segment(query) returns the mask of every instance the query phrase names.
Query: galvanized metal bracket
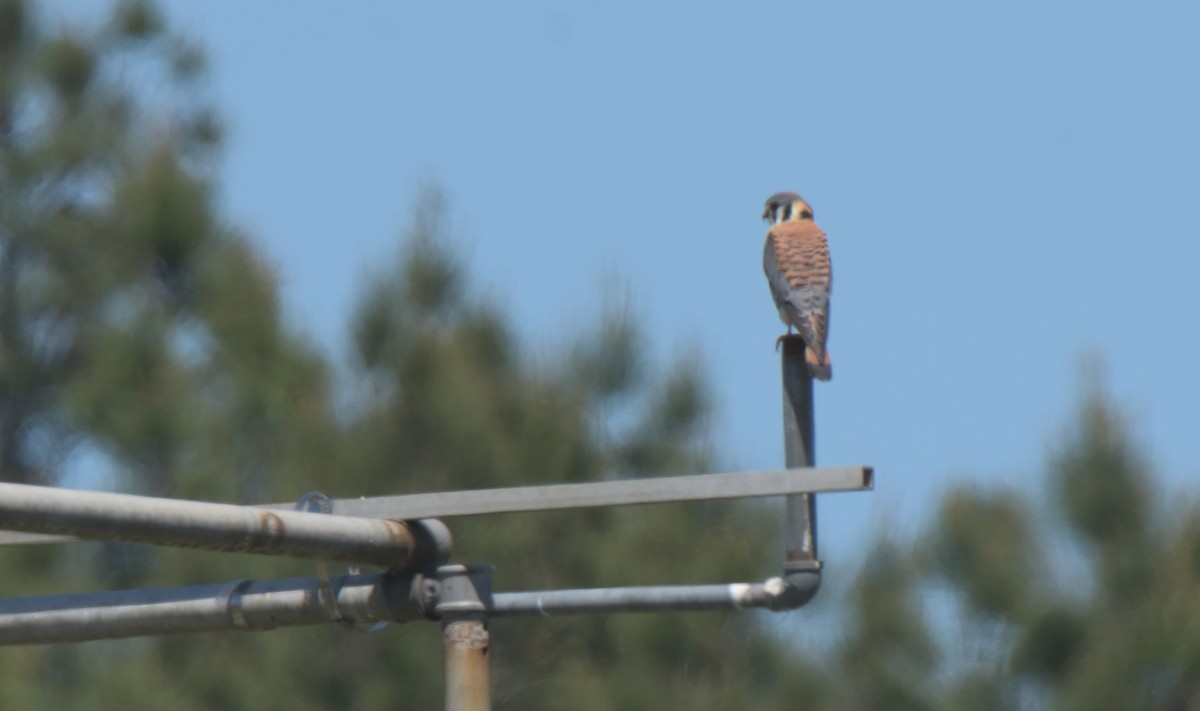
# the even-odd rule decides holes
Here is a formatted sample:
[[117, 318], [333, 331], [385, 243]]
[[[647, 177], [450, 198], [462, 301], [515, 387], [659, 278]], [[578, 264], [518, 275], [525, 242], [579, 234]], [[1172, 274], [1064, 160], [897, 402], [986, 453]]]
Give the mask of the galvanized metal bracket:
[[[321, 605], [327, 612], [333, 625], [337, 628], [346, 631], [373, 633], [385, 629], [389, 623], [386, 619], [367, 625], [348, 620], [343, 616], [337, 602], [337, 595], [329, 571], [329, 564], [327, 560], [321, 559], [314, 561], [318, 585], [318, 598]], [[295, 504], [296, 510], [329, 515], [333, 514], [334, 498], [324, 492], [313, 491], [303, 494]], [[352, 564], [347, 567], [347, 575], [360, 575], [361, 567], [356, 564]]]
[[[314, 562], [318, 584], [318, 599], [321, 605], [326, 611], [335, 627], [340, 627], [346, 622], [337, 607], [336, 596], [330, 577], [328, 561], [322, 559]], [[302, 495], [295, 504], [295, 510], [313, 513], [331, 514], [333, 509], [333, 499], [328, 494], [318, 491], [310, 491]], [[360, 571], [355, 567], [347, 571], [355, 575]]]

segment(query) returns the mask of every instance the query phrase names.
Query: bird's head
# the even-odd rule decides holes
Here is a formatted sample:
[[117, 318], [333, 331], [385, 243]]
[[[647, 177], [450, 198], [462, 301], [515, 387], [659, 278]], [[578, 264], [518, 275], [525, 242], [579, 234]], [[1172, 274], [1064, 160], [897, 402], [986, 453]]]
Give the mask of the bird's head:
[[782, 222], [797, 220], [813, 220], [813, 211], [809, 204], [797, 194], [790, 192], [780, 192], [770, 197], [766, 202], [762, 218], [773, 226]]

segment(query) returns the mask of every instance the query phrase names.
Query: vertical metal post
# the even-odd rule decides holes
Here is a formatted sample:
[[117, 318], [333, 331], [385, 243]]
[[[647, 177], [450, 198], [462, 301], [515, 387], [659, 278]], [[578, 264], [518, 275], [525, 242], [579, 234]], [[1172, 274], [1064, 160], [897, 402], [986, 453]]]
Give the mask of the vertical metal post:
[[[782, 368], [785, 463], [787, 467], [815, 467], [815, 433], [813, 409], [813, 383], [805, 361], [805, 343], [799, 336], [785, 336], [782, 340]], [[815, 496], [810, 493], [786, 496], [785, 545], [786, 555], [785, 572], [819, 569], [817, 544]]]
[[450, 711], [491, 711], [488, 651], [489, 641], [486, 612], [491, 595], [491, 577], [494, 566], [486, 565], [467, 566], [459, 565], [446, 565], [438, 568], [438, 576], [441, 582], [439, 596], [435, 611], [442, 620], [445, 657], [445, 710]]

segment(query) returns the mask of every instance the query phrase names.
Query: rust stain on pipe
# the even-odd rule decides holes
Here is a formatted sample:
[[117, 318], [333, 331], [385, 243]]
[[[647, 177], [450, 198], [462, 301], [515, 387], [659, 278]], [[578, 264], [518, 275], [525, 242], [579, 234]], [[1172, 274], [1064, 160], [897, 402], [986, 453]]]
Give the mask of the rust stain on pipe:
[[259, 511], [257, 518], [257, 529], [246, 540], [245, 550], [258, 550], [270, 553], [278, 549], [281, 541], [286, 533], [286, 527], [283, 521], [279, 516], [271, 511]]
[[445, 708], [449, 711], [487, 711], [491, 710], [490, 689], [490, 675], [488, 657], [489, 634], [486, 621], [479, 619], [463, 619], [446, 623], [443, 633], [444, 640], [446, 689]]
[[489, 634], [485, 623], [474, 621], [456, 621], [447, 625], [444, 631], [444, 643], [458, 650], [481, 650], [482, 654], [486, 655], [489, 642]]

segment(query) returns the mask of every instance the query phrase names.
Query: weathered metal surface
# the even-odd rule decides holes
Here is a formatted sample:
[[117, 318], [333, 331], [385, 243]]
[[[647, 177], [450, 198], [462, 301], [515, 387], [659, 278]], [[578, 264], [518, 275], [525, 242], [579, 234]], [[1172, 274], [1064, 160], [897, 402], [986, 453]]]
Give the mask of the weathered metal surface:
[[443, 620], [443, 633], [445, 668], [445, 708], [449, 711], [488, 711], [491, 707], [490, 692], [489, 635], [485, 613], [492, 600], [491, 585], [492, 565], [465, 566], [452, 564], [439, 567], [437, 573], [440, 585], [435, 611]]
[[270, 554], [374, 564], [394, 568], [436, 563], [446, 547], [439, 539], [443, 527], [426, 528], [419, 522], [411, 523], [138, 496], [122, 494], [0, 483], [0, 528], [30, 532], [64, 534], [84, 538], [227, 551]]
[[488, 656], [489, 634], [486, 621], [481, 619], [463, 619], [447, 623], [444, 628], [445, 678], [445, 710], [450, 711], [487, 711], [491, 709], [490, 690], [490, 673]]
[[228, 630], [259, 631], [282, 627], [334, 623], [354, 626], [419, 619], [441, 619], [445, 626], [445, 644], [454, 647], [455, 664], [471, 669], [462, 683], [477, 687], [478, 665], [486, 661], [487, 626], [456, 624], [460, 622], [484, 622], [487, 617], [503, 617], [669, 611], [732, 610], [751, 608], [792, 609], [808, 599], [778, 577], [763, 582], [682, 586], [658, 586], [492, 593], [478, 590], [479, 567], [471, 567], [474, 580], [463, 578], [460, 586], [408, 574], [358, 574], [332, 577], [336, 614], [331, 615], [320, 594], [320, 581], [314, 577], [273, 580], [238, 580], [227, 583], [175, 588], [130, 590], [0, 599], [0, 645], [59, 643], [142, 636]]
[[[805, 343], [799, 336], [787, 336], [782, 339], [783, 422], [784, 426], [785, 463], [788, 468], [815, 467], [815, 432], [813, 402], [813, 381], [805, 360]], [[810, 493], [801, 493], [788, 496], [785, 501], [785, 567], [811, 566], [818, 560], [817, 533], [817, 518], [815, 496]]]
[[872, 475], [869, 467], [842, 467], [821, 469], [791, 469], [628, 479], [590, 483], [563, 484], [407, 495], [366, 499], [340, 499], [334, 502], [333, 513], [354, 516], [378, 516], [401, 519], [473, 515], [563, 509], [773, 496], [805, 491], [835, 492], [869, 489], [872, 485]]
[[751, 608], [790, 609], [788, 585], [780, 578], [772, 578], [764, 582], [699, 585], [650, 586], [495, 593], [487, 614], [494, 617], [543, 616], [574, 614], [602, 614], [628, 612], [731, 610]]
[[[331, 513], [338, 516], [405, 520], [514, 512], [771, 496], [806, 492], [831, 492], [864, 490], [873, 488], [873, 474], [870, 467], [805, 468], [648, 478], [587, 483], [534, 486], [333, 500]], [[0, 531], [0, 545], [65, 542], [73, 538]], [[295, 503], [263, 505], [262, 509], [291, 509]], [[8, 528], [1, 516], [0, 528]]]
[[[227, 583], [176, 588], [118, 591], [0, 599], [0, 645], [56, 643], [221, 630], [267, 630], [279, 627], [333, 623], [328, 610], [321, 600], [315, 577], [260, 581], [240, 580]], [[419, 602], [418, 580], [411, 575], [376, 573], [332, 577], [337, 618], [347, 624], [363, 624], [384, 621], [402, 622], [426, 616]]]

